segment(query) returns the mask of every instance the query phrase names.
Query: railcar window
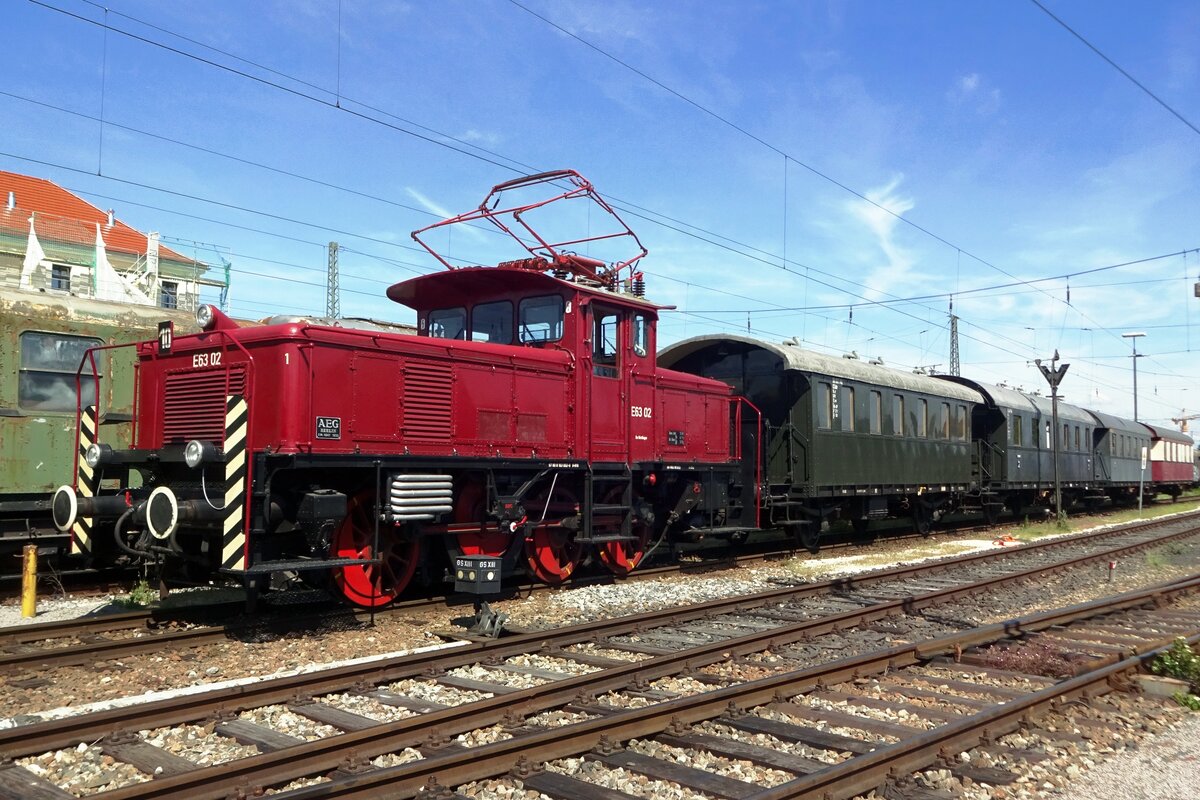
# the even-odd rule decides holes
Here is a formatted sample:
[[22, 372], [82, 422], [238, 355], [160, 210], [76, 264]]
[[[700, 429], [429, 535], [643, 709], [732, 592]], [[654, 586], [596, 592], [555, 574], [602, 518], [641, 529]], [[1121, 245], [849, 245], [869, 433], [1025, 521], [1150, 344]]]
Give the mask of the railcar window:
[[956, 408], [956, 417], [955, 422], [956, 438], [963, 441], [967, 440], [967, 411], [965, 405], [958, 405]]
[[882, 397], [881, 392], [872, 390], [870, 394], [869, 422], [870, 426], [870, 433], [875, 434], [882, 434]]
[[945, 439], [950, 439], [950, 407], [949, 403], [941, 403], [938, 424], [938, 438]]
[[647, 317], [642, 314], [636, 314], [633, 318], [632, 332], [633, 334], [633, 347], [635, 355], [639, 357], [645, 357], [650, 350], [649, 335], [649, 325]]
[[929, 418], [928, 401], [920, 398], [918, 408], [918, 426], [917, 437], [927, 438], [929, 434]]
[[593, 342], [593, 361], [594, 375], [615, 378], [618, 374], [618, 350], [621, 314], [617, 311], [593, 307], [594, 315]]
[[429, 336], [434, 338], [455, 339], [465, 339], [466, 327], [466, 313], [465, 308], [454, 308], [429, 311], [428, 318]]
[[475, 341], [502, 344], [511, 344], [513, 340], [513, 304], [509, 301], [499, 301], [476, 305], [471, 312], [471, 331], [470, 340]]
[[902, 395], [894, 394], [892, 401], [892, 433], [901, 437], [904, 433], [904, 399]]
[[1011, 418], [1012, 436], [1012, 444], [1020, 446], [1024, 444], [1023, 435], [1023, 418], [1019, 415], [1013, 414]]
[[1081, 430], [1079, 426], [1075, 426], [1074, 431], [1074, 446], [1077, 451], [1081, 450]]
[[832, 386], [828, 383], [821, 382], [817, 384], [817, 424], [818, 428], [828, 429], [832, 427], [831, 421], [832, 417]]
[[855, 415], [856, 411], [855, 402], [855, 391], [853, 387], [845, 386], [840, 387], [839, 410], [840, 421], [842, 430], [852, 432], [855, 430]]
[[[23, 409], [47, 412], [73, 412], [77, 409], [76, 386], [76, 375], [85, 353], [90, 348], [102, 345], [102, 341], [97, 338], [51, 333], [25, 332], [20, 335], [21, 360], [19, 369], [18, 406]], [[95, 384], [88, 365], [80, 376], [81, 386], [85, 406], [94, 403], [87, 398], [95, 398]], [[95, 362], [98, 368], [104, 363], [98, 355]]]
[[563, 297], [556, 295], [522, 299], [518, 307], [519, 323], [519, 341], [526, 344], [557, 341], [561, 339], [563, 334], [564, 306]]

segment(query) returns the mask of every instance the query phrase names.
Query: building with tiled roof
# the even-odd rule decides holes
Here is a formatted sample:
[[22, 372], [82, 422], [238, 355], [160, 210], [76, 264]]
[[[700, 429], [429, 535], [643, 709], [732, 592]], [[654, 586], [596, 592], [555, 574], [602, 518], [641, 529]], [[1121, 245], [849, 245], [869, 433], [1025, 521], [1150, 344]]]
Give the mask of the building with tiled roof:
[[208, 264], [182, 254], [160, 243], [158, 233], [145, 234], [120, 221], [111, 210], [104, 211], [48, 180], [0, 170], [0, 285], [173, 308], [192, 309], [198, 304], [201, 286], [226, 288], [227, 280], [210, 276]]

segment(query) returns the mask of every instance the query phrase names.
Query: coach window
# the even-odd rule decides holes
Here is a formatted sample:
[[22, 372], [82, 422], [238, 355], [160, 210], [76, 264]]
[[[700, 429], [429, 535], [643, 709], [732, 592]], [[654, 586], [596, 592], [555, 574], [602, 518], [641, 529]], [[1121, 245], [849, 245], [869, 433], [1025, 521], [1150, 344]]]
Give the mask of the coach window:
[[847, 386], [840, 387], [839, 408], [839, 414], [841, 425], [841, 430], [851, 432], [855, 431], [855, 415], [856, 411], [855, 402], [855, 391], [853, 387]]
[[[87, 349], [103, 345], [101, 339], [51, 333], [25, 332], [20, 334], [20, 360], [18, 388], [18, 406], [22, 409], [43, 412], [73, 412], [77, 410], [76, 375]], [[80, 375], [83, 406], [95, 404], [95, 385], [89, 362]], [[97, 368], [103, 363], [97, 354], [96, 362]]]
[[828, 383], [821, 382], [817, 384], [817, 428], [828, 429], [832, 427], [831, 421], [832, 417], [832, 386]]
[[881, 392], [872, 390], [870, 394], [869, 420], [870, 430], [871, 434], [882, 434], [882, 397]]
[[941, 403], [939, 418], [937, 423], [938, 431], [938, 438], [945, 439], [950, 439], [950, 403]]
[[916, 436], [923, 438], [927, 438], [929, 434], [929, 418], [928, 401], [923, 398], [919, 400], [918, 410], [917, 431]]
[[902, 395], [894, 393], [892, 401], [892, 431], [893, 435], [902, 436], [904, 433], [904, 399]]
[[465, 308], [454, 308], [429, 311], [428, 318], [429, 336], [434, 338], [455, 339], [464, 339], [466, 328], [466, 313]]
[[1011, 441], [1013, 445], [1023, 445], [1022, 417], [1016, 414], [1011, 414]]
[[593, 305], [594, 320], [592, 349], [594, 375], [615, 378], [618, 374], [618, 358], [621, 315], [619, 311], [600, 308]]
[[967, 410], [965, 405], [958, 405], [956, 408], [956, 438], [962, 441], [967, 440]]
[[1081, 430], [1079, 426], [1074, 426], [1074, 447], [1076, 451], [1081, 450]]
[[521, 299], [518, 309], [519, 323], [519, 341], [523, 344], [532, 344], [557, 341], [561, 339], [563, 334], [564, 306], [563, 298], [557, 295]]
[[474, 341], [501, 344], [511, 344], [513, 340], [513, 304], [509, 301], [499, 301], [476, 305], [471, 311], [471, 331], [470, 340]]

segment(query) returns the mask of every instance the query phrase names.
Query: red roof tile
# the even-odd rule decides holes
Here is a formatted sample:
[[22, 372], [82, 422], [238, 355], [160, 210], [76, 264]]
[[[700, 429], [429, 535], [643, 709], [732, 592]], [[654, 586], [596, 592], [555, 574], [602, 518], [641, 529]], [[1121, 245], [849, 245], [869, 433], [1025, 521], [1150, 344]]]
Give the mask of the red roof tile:
[[[108, 228], [108, 213], [48, 180], [0, 170], [0, 226], [28, 231], [28, 218], [33, 214], [78, 221], [86, 225], [56, 225], [53, 238], [66, 239], [88, 245], [94, 244], [96, 223], [100, 224], [106, 250], [143, 255], [147, 250], [147, 236], [119, 220]], [[194, 260], [160, 244], [160, 258], [192, 264]], [[9, 192], [14, 194], [15, 207], [11, 212], [8, 208]]]

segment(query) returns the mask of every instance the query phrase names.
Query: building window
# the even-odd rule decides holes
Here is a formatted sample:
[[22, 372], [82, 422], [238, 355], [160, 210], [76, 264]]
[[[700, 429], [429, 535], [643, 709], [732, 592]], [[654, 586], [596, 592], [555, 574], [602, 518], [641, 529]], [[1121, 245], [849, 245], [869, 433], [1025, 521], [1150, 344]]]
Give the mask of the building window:
[[855, 431], [855, 415], [856, 411], [855, 402], [855, 391], [853, 387], [845, 386], [840, 387], [839, 410], [839, 414], [841, 425], [841, 430], [851, 432]]
[[904, 399], [902, 395], [894, 394], [892, 402], [892, 433], [901, 437], [904, 433]]
[[882, 434], [882, 397], [881, 392], [872, 390], [870, 394], [869, 421], [871, 434]]
[[821, 382], [817, 384], [817, 424], [818, 428], [827, 429], [831, 428], [832, 410], [832, 386], [828, 383]]
[[[79, 370], [87, 349], [103, 345], [100, 339], [53, 333], [24, 332], [20, 334], [21, 357], [19, 371], [18, 404], [22, 409], [46, 412], [75, 412], [77, 407], [76, 378], [78, 372], [84, 407], [95, 404], [95, 383], [90, 364]], [[98, 369], [101, 363], [97, 357], [96, 364]]]
[[54, 264], [51, 267], [51, 273], [50, 288], [54, 290], [59, 290], [69, 292], [71, 288], [71, 269], [69, 266]]
[[160, 307], [168, 309], [178, 309], [178, 285], [176, 282], [162, 281], [160, 284], [160, 294], [159, 303]]

